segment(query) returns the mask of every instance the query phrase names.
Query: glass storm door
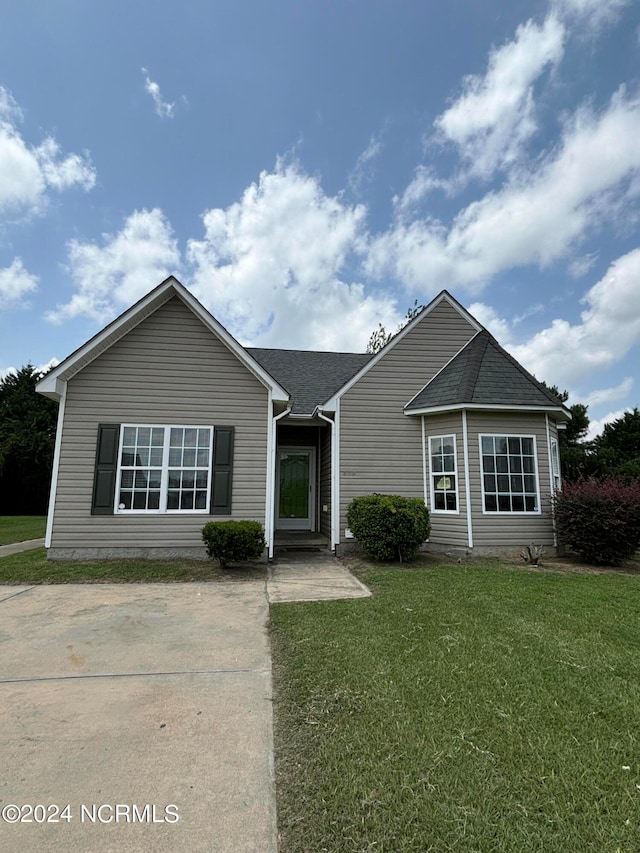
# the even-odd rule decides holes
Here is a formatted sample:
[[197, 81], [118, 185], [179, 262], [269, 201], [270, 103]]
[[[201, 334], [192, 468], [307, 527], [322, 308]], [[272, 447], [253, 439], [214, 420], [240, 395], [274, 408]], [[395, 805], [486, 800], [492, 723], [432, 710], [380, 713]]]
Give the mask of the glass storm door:
[[312, 448], [279, 448], [278, 455], [277, 529], [312, 530], [314, 503], [313, 499], [315, 452]]

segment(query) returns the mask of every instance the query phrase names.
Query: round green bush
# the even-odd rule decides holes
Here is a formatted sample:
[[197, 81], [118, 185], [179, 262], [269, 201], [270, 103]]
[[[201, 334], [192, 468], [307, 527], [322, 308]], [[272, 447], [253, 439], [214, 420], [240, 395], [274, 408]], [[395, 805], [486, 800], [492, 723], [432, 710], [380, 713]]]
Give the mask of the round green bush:
[[356, 539], [364, 550], [378, 560], [401, 562], [415, 555], [423, 543], [429, 538], [430, 530], [429, 513], [423, 501], [417, 498], [409, 498], [397, 495], [373, 494], [354, 498], [347, 509], [347, 522]]
[[242, 562], [258, 559], [264, 553], [265, 543], [263, 528], [259, 522], [246, 520], [240, 521], [229, 520], [222, 522], [209, 522], [202, 528], [202, 537], [210, 557], [218, 559], [223, 569], [232, 563]]

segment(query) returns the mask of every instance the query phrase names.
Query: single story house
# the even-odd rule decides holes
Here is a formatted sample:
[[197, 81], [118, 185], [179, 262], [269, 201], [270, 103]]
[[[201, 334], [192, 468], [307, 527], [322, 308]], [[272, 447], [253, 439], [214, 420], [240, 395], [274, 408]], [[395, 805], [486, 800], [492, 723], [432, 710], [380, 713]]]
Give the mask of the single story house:
[[317, 532], [335, 552], [350, 543], [345, 513], [352, 498], [375, 491], [423, 498], [431, 513], [431, 547], [475, 551], [518, 549], [530, 542], [554, 546], [551, 496], [559, 485], [558, 431], [570, 416], [568, 410], [504, 350], [490, 334], [446, 291], [441, 292], [377, 354], [300, 351], [243, 347], [175, 278], [171, 276], [44, 376], [36, 390], [60, 403], [46, 541], [49, 558], [204, 556], [200, 530], [207, 520], [250, 519], [263, 523], [270, 557], [280, 531]]

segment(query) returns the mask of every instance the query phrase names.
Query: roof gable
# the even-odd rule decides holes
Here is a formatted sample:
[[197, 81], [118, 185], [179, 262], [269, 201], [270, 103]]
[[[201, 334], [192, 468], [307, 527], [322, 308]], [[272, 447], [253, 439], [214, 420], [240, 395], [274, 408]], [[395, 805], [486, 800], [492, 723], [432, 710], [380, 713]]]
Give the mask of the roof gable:
[[495, 407], [554, 409], [569, 414], [565, 406], [506, 351], [498, 343], [484, 328], [405, 406], [406, 414], [415, 414], [435, 409], [443, 409], [465, 405]]
[[341, 397], [394, 348], [421, 322], [438, 307], [441, 303], [446, 302], [466, 320], [475, 329], [479, 331], [482, 327], [448, 291], [443, 290], [412, 320], [394, 336], [379, 352], [374, 355], [331, 396], [327, 399], [322, 407], [328, 410], [334, 410], [337, 400]]
[[37, 392], [54, 399], [60, 399], [65, 383], [173, 297], [177, 296], [218, 339], [222, 341], [248, 370], [255, 375], [257, 379], [271, 391], [274, 400], [288, 402], [290, 395], [233, 337], [175, 277], [170, 276], [112, 322], [45, 375], [36, 386]]

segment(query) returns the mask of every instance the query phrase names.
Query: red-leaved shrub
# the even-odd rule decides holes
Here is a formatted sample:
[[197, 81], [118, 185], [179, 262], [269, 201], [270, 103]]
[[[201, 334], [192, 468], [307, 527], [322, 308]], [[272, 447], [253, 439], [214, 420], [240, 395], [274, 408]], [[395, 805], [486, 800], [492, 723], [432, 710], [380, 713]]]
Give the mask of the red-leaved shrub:
[[562, 490], [554, 497], [556, 525], [559, 543], [569, 545], [584, 560], [595, 564], [618, 565], [625, 559], [634, 555], [640, 546], [640, 481], [629, 483], [610, 479], [602, 481], [590, 480], [564, 484]]

